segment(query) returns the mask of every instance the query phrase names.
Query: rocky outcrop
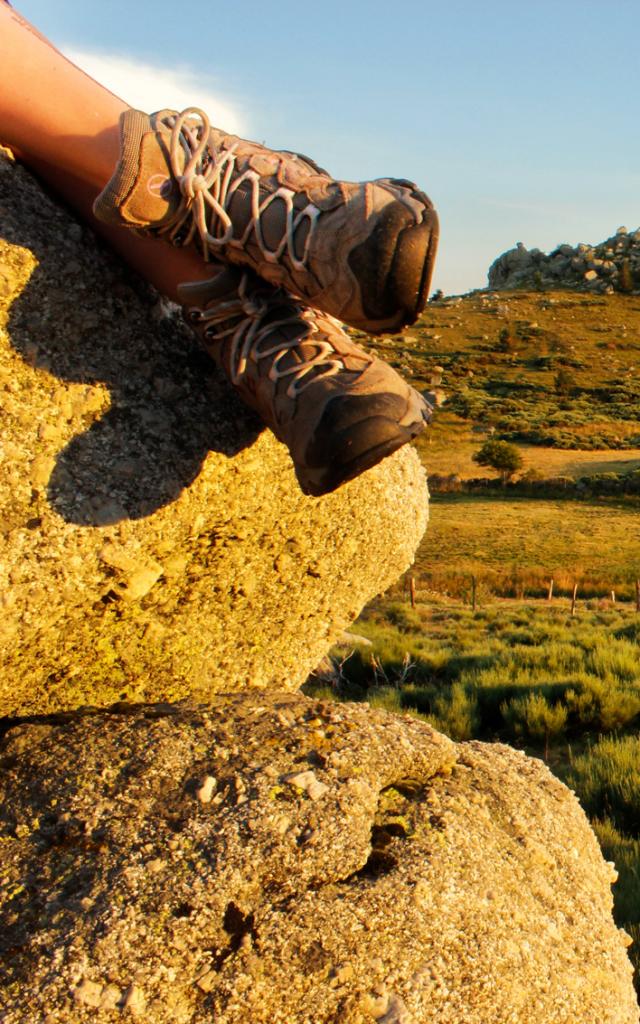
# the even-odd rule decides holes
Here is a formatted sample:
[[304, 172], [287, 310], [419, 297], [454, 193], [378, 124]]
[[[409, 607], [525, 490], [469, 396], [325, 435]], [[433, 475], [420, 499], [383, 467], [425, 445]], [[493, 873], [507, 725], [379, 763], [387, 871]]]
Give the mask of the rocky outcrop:
[[74, 1024], [132, 1019], [157, 1024], [510, 1024], [630, 1024], [639, 1020], [625, 938], [611, 922], [611, 866], [605, 864], [577, 799], [541, 764], [509, 748], [472, 743], [456, 746], [421, 722], [354, 705], [317, 702], [292, 694], [243, 694], [202, 707], [147, 707], [109, 715], [102, 712], [13, 727], [0, 746], [0, 865], [5, 895], [0, 912], [0, 1016], [4, 1024]]
[[5, 156], [0, 162], [0, 716], [127, 701], [168, 700], [249, 686], [297, 687], [369, 599], [389, 586], [410, 563], [427, 521], [427, 488], [416, 453], [407, 448], [338, 492], [319, 500], [301, 495], [285, 448], [238, 402], [185, 327], [146, 285], [126, 270], [22, 169]]
[[489, 269], [488, 284], [490, 289], [554, 289], [563, 288], [607, 294], [617, 291], [638, 293], [640, 286], [640, 228], [630, 234], [625, 227], [619, 227], [615, 235], [596, 245], [582, 243], [574, 247], [563, 243], [547, 255], [538, 249], [528, 250], [521, 242], [497, 258]]

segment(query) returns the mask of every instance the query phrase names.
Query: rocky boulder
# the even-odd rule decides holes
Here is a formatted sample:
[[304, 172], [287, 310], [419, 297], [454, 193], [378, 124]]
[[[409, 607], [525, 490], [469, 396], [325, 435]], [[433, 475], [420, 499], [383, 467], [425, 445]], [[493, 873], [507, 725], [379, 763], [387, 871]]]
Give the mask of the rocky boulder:
[[619, 227], [615, 235], [595, 245], [581, 243], [574, 247], [567, 244], [560, 245], [547, 255], [537, 248], [529, 250], [520, 242], [495, 260], [488, 272], [489, 289], [550, 289], [567, 288], [604, 294], [612, 294], [616, 291], [637, 293], [640, 288], [640, 228], [630, 234], [625, 227]]
[[34, 179], [5, 154], [0, 164], [0, 716], [127, 701], [168, 700], [245, 687], [297, 688], [367, 601], [394, 582], [411, 561], [428, 519], [426, 479], [415, 452], [406, 448], [337, 493], [318, 500], [301, 495], [285, 448], [240, 404], [175, 313], [101, 245], [90, 231], [44, 193]]
[[210, 706], [160, 706], [53, 718], [11, 728], [0, 746], [0, 867], [5, 895], [0, 908], [0, 1018], [4, 1024], [51, 1024], [138, 1020], [151, 1024], [439, 1024], [637, 1024], [638, 1014], [624, 936], [611, 920], [613, 867], [605, 864], [578, 801], [541, 763], [509, 748], [472, 743], [455, 746], [422, 722], [356, 706], [308, 700], [296, 694], [254, 694], [214, 698]]

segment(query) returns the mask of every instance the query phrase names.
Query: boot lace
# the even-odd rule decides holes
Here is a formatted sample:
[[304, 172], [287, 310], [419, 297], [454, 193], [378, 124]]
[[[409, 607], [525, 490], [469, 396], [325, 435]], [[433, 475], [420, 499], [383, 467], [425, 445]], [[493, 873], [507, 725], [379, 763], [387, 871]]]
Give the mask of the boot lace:
[[[257, 290], [250, 291], [249, 275], [244, 271], [236, 291], [231, 298], [217, 301], [209, 308], [189, 307], [186, 316], [190, 322], [201, 327], [206, 340], [219, 342], [231, 338], [228, 352], [229, 378], [234, 386], [240, 385], [251, 360], [256, 364], [265, 359], [271, 361], [267, 378], [276, 385], [281, 380], [291, 377], [285, 395], [293, 399], [318, 380], [332, 376], [346, 369], [332, 344], [322, 338], [316, 312], [294, 304], [291, 313], [263, 324], [264, 316], [281, 304], [284, 310], [291, 303], [284, 294], [278, 291], [266, 295]], [[283, 365], [286, 355], [296, 350], [300, 361], [291, 365]], [[295, 333], [289, 339], [281, 335], [284, 328], [295, 327]], [[323, 318], [340, 330], [340, 322], [323, 313]], [[270, 345], [264, 344], [272, 334], [279, 335], [277, 342]], [[314, 351], [302, 353], [300, 347], [303, 342]], [[371, 362], [373, 358], [362, 352], [364, 363]], [[188, 285], [184, 293], [188, 295]]]
[[[186, 205], [176, 221], [160, 232], [169, 232], [170, 240], [175, 241], [191, 215], [193, 220], [180, 244], [188, 245], [198, 231], [205, 259], [227, 244], [242, 249], [253, 232], [265, 261], [278, 264], [285, 250], [294, 270], [305, 270], [313, 229], [320, 212], [311, 202], [300, 211], [295, 211], [293, 201], [296, 193], [283, 185], [261, 200], [260, 195], [260, 174], [251, 168], [240, 172], [237, 166], [236, 142], [217, 154], [209, 139], [210, 123], [206, 114], [198, 108], [191, 107], [174, 116], [167, 117], [164, 122], [171, 128], [170, 155], [172, 172], [186, 201]], [[283, 236], [275, 249], [268, 248], [262, 233], [261, 216], [276, 199], [285, 203], [286, 216]], [[244, 183], [249, 183], [251, 192], [251, 217], [241, 237], [233, 238], [233, 225], [228, 211], [233, 195]], [[295, 233], [305, 220], [309, 223], [301, 258], [296, 254]], [[186, 156], [186, 163], [182, 168], [181, 153]]]

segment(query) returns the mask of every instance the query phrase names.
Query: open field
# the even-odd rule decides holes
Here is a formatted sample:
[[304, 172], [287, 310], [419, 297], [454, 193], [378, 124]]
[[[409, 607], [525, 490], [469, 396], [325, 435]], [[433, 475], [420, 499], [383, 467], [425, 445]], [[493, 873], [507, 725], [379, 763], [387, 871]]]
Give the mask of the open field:
[[[477, 452], [489, 435], [486, 431], [450, 412], [445, 408], [438, 411], [430, 428], [416, 443], [424, 464], [429, 474], [456, 475], [463, 480], [486, 476], [497, 476], [496, 471], [480, 466], [472, 460], [472, 455]], [[520, 444], [519, 449], [524, 461], [519, 476], [532, 469], [544, 477], [568, 476], [577, 479], [584, 476], [611, 472], [626, 473], [640, 468], [640, 449], [602, 450], [565, 450], [557, 448]]]
[[413, 571], [418, 587], [454, 596], [468, 589], [472, 574], [488, 592], [503, 596], [521, 596], [523, 587], [531, 597], [545, 594], [549, 578], [554, 578], [557, 592], [570, 590], [578, 581], [581, 597], [608, 597], [613, 587], [620, 597], [631, 598], [635, 592], [635, 580], [640, 578], [640, 512], [634, 508], [607, 502], [543, 501], [518, 498], [509, 500], [480, 498], [468, 495], [439, 495], [432, 501], [429, 527], [419, 549]]

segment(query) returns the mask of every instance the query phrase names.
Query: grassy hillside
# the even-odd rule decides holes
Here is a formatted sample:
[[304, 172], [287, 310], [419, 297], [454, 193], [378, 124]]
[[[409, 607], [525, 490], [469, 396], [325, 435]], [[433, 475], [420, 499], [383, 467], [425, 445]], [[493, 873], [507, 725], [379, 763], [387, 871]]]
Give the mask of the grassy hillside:
[[[557, 475], [559, 471], [581, 476], [583, 463], [591, 464], [592, 472], [601, 472], [619, 457], [632, 469], [640, 465], [640, 297], [623, 295], [595, 296], [565, 292], [514, 292], [495, 294], [477, 292], [461, 298], [430, 304], [418, 323], [398, 336], [375, 341], [376, 350], [419, 388], [428, 387], [436, 367], [443, 367], [441, 390], [446, 402], [439, 411], [431, 431], [417, 443], [425, 462], [432, 472], [479, 476], [469, 458], [490, 431], [503, 438], [525, 446], [526, 465]], [[615, 458], [598, 454], [602, 450], [620, 452]]]
[[[434, 379], [444, 402], [436, 411], [431, 428], [417, 440], [417, 449], [429, 473], [466, 479], [499, 475], [472, 462], [472, 456], [491, 435], [517, 444], [525, 461], [519, 475], [531, 471], [545, 479], [628, 473], [640, 469], [640, 296], [597, 296], [567, 292], [478, 293], [430, 304], [418, 323], [401, 335], [376, 340], [376, 350], [420, 389], [428, 389]], [[507, 492], [490, 498], [467, 494], [434, 494], [429, 530], [416, 559], [417, 585], [443, 595], [460, 596], [468, 589], [471, 574], [488, 593], [509, 597], [543, 594], [552, 576], [558, 589], [567, 591], [578, 581], [583, 596], [607, 596], [613, 587], [620, 597], [631, 597], [640, 571], [640, 511], [637, 501], [560, 500], [541, 491], [534, 499], [515, 498]]]

